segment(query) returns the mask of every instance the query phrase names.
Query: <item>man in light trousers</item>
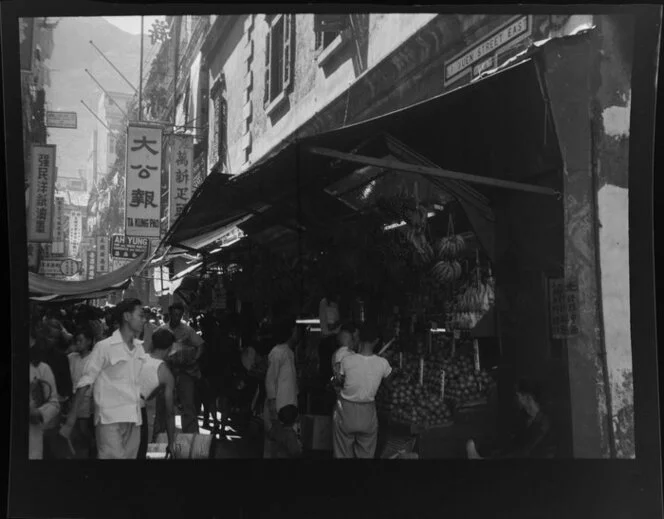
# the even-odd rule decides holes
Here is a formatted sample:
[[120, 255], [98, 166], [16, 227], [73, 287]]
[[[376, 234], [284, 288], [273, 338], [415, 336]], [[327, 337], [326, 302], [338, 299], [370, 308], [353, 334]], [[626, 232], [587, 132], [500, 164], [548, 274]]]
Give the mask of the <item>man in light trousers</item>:
[[342, 359], [337, 377], [341, 387], [333, 416], [333, 446], [335, 458], [354, 458], [369, 459], [374, 457], [377, 444], [378, 420], [375, 402], [375, 396], [382, 382], [388, 382], [393, 371], [387, 360], [374, 354], [374, 350], [379, 341], [378, 329], [370, 325], [365, 325], [360, 331], [360, 344], [358, 353], [347, 356]]
[[74, 401], [65, 423], [59, 431], [62, 436], [69, 439], [77, 418], [77, 411], [84, 400], [86, 391], [92, 386], [95, 405], [95, 424], [98, 454], [98, 459], [136, 459], [140, 443], [141, 416], [139, 375], [143, 364], [147, 358], [141, 342], [137, 338], [143, 329], [145, 321], [141, 302], [137, 299], [126, 299], [117, 305], [115, 317], [120, 326], [110, 337], [97, 343], [90, 354], [90, 358], [76, 387]]

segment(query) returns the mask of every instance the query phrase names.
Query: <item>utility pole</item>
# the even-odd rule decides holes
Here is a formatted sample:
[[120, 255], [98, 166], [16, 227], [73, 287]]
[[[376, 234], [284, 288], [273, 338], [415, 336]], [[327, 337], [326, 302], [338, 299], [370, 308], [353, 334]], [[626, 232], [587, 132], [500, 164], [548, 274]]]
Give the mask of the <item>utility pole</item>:
[[140, 56], [140, 61], [139, 84], [139, 122], [142, 122], [143, 118], [143, 105], [142, 101], [143, 85], [143, 70], [144, 48], [144, 18], [145, 17], [141, 16], [141, 29]]

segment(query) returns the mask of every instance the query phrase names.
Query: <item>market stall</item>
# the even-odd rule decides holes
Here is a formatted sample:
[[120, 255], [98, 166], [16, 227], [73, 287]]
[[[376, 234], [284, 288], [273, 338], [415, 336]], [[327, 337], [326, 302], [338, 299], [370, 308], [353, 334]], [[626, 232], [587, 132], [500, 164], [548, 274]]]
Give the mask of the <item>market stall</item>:
[[[563, 253], [560, 160], [535, 68], [527, 62], [471, 86], [399, 112], [331, 132], [285, 143], [256, 164], [251, 170], [230, 180], [209, 176], [165, 240], [173, 246], [194, 247], [210, 241], [215, 227], [224, 233], [235, 224], [246, 237], [214, 254], [205, 251], [206, 262], [238, 266], [239, 272], [232, 283], [240, 301], [252, 301], [261, 318], [279, 311], [298, 314], [302, 320], [316, 320], [325, 285], [332, 283], [341, 293], [340, 311], [346, 320], [375, 322], [383, 329], [385, 342], [397, 337], [385, 354], [402, 373], [393, 390], [380, 395], [382, 430], [388, 432], [384, 445], [400, 440], [389, 432], [405, 430], [417, 440], [421, 457], [431, 457], [426, 446], [432, 430], [460, 431], [457, 436], [496, 437], [502, 428], [491, 418], [508, 414], [513, 382], [504, 372], [529, 373], [541, 378], [548, 368], [547, 292], [542, 289], [544, 276], [560, 275]], [[315, 358], [301, 369], [305, 393], [310, 372], [315, 371]], [[498, 130], [507, 116], [515, 119], [508, 131]], [[311, 329], [308, 352], [315, 354], [315, 332]], [[518, 110], [526, 98], [534, 109]], [[458, 456], [459, 448], [437, 455]], [[469, 144], [483, 141], [481, 149]], [[456, 124], [440, 124], [441, 118]]]

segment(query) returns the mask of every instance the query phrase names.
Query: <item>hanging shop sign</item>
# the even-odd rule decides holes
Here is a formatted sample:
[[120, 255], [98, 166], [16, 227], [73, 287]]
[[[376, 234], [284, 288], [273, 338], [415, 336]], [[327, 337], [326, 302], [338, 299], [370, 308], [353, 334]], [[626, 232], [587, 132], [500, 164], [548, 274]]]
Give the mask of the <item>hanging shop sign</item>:
[[66, 112], [46, 111], [46, 127], [65, 129], [77, 129], [77, 112]]
[[187, 135], [172, 135], [170, 144], [169, 165], [169, 228], [176, 221], [189, 201], [191, 197], [193, 189], [192, 177], [193, 173], [193, 136]]
[[116, 234], [112, 236], [111, 249], [113, 258], [132, 260], [138, 258], [148, 247], [150, 241], [147, 237], [127, 236], [120, 234]]
[[206, 153], [201, 153], [194, 163], [192, 173], [192, 189], [195, 190], [202, 184], [205, 178], [206, 164]]
[[514, 17], [508, 22], [472, 46], [465, 49], [445, 63], [444, 85], [447, 86], [470, 74], [475, 77], [490, 68], [497, 66], [498, 55], [532, 35], [533, 24], [531, 15]]
[[90, 280], [95, 278], [96, 255], [96, 251], [91, 250], [87, 252], [86, 279]]
[[61, 261], [61, 273], [68, 277], [74, 276], [80, 272], [80, 263], [73, 259], [69, 258]]
[[31, 152], [31, 166], [30, 197], [27, 222], [28, 223], [27, 238], [29, 242], [42, 243], [52, 243], [54, 194], [55, 180], [55, 165], [56, 145], [32, 145]]
[[549, 280], [549, 288], [551, 329], [552, 339], [563, 339], [576, 336], [579, 332], [578, 319], [578, 285], [576, 281], [567, 281], [557, 278]]
[[104, 274], [109, 272], [109, 253], [110, 249], [109, 244], [109, 238], [106, 236], [98, 236], [96, 239], [96, 272], [99, 274]]
[[69, 252], [71, 256], [76, 257], [78, 256], [82, 239], [82, 213], [79, 211], [71, 211], [69, 218]]
[[125, 235], [144, 237], [160, 237], [161, 187], [162, 128], [129, 125], [127, 132], [126, 192]]
[[55, 196], [54, 215], [54, 233], [51, 251], [53, 255], [63, 255], [65, 252], [64, 225], [64, 207], [65, 201], [64, 197]]
[[63, 259], [43, 259], [41, 262], [39, 272], [42, 275], [53, 278], [62, 278], [64, 275], [62, 269]]

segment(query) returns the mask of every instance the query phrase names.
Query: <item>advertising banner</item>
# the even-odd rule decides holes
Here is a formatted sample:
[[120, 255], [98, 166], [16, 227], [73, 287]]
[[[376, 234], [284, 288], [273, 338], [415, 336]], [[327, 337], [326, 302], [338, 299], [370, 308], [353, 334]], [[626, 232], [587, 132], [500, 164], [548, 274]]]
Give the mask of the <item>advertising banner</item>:
[[192, 196], [193, 186], [193, 136], [185, 135], [173, 135], [170, 140], [169, 167], [169, 229], [180, 215]]
[[64, 242], [64, 207], [65, 201], [64, 197], [55, 196], [54, 215], [54, 231], [51, 252], [54, 255], [64, 255], [65, 251]]
[[101, 274], [105, 274], [109, 272], [109, 238], [106, 236], [98, 236], [96, 239], [96, 273]]
[[31, 154], [30, 198], [27, 210], [28, 215], [27, 222], [27, 242], [42, 243], [52, 243], [55, 175], [55, 165], [56, 145], [32, 145]]
[[143, 237], [160, 237], [161, 186], [162, 129], [152, 127], [129, 125], [127, 133], [126, 190], [125, 235]]

